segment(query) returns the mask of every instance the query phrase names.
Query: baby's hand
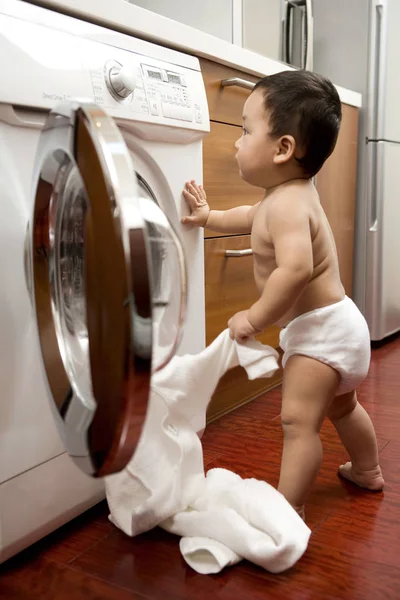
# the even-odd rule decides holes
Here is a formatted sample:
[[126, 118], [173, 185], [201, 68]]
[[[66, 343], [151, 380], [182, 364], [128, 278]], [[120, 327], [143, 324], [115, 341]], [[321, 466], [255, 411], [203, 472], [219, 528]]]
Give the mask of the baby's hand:
[[191, 211], [190, 216], [182, 217], [181, 222], [185, 224], [192, 224], [200, 227], [204, 227], [207, 221], [210, 212], [210, 208], [207, 202], [206, 193], [201, 185], [197, 185], [193, 179], [191, 182], [186, 182], [183, 192], [184, 197]]
[[246, 339], [254, 337], [258, 333], [260, 333], [260, 331], [254, 328], [249, 321], [247, 315], [248, 311], [240, 311], [233, 316], [228, 322], [229, 331], [231, 339], [235, 339], [237, 341], [245, 341]]

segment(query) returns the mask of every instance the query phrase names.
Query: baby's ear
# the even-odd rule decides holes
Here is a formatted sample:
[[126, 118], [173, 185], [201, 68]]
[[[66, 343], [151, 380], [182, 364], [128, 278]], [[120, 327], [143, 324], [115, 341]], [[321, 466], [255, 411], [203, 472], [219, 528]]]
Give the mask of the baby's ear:
[[295, 154], [296, 146], [296, 142], [293, 136], [289, 135], [285, 135], [278, 139], [276, 153], [274, 159], [274, 164], [283, 164], [291, 160]]

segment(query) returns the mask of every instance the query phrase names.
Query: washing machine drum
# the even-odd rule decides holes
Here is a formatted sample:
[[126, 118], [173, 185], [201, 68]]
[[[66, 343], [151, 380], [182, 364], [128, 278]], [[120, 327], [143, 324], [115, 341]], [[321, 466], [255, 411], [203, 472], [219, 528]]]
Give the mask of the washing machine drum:
[[152, 373], [164, 367], [172, 357], [177, 346], [184, 318], [186, 295], [185, 261], [180, 241], [167, 217], [135, 175], [135, 165], [116, 124], [102, 109], [92, 104], [70, 103], [51, 112], [41, 134], [35, 165], [34, 208], [29, 228], [30, 235], [28, 271], [42, 357], [54, 417], [67, 450], [77, 465], [88, 475], [99, 477], [121, 471], [130, 460], [139, 441], [148, 406]]

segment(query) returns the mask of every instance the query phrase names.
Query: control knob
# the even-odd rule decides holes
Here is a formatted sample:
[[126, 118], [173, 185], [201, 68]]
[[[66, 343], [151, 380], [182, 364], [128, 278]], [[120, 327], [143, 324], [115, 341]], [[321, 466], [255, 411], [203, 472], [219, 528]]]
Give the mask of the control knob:
[[132, 68], [129, 68], [118, 63], [114, 62], [108, 73], [108, 81], [110, 90], [115, 97], [122, 99], [128, 98], [134, 90], [136, 86], [136, 76]]

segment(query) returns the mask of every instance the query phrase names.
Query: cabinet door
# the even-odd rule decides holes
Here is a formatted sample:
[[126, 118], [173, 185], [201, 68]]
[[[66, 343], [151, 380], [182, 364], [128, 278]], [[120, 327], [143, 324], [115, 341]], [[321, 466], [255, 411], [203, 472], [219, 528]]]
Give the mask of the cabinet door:
[[[227, 326], [227, 320], [237, 312], [250, 307], [259, 297], [254, 281], [253, 270], [253, 256], [227, 257], [226, 250], [242, 250], [250, 248], [250, 235], [243, 235], [205, 240], [205, 278], [206, 282], [205, 289], [206, 313], [206, 344], [210, 344]], [[264, 343], [277, 348], [279, 344], [279, 327], [270, 327], [257, 338]]]
[[[221, 123], [211, 122], [211, 133], [205, 138], [203, 145], [203, 172], [204, 186], [212, 209], [219, 210], [226, 210], [244, 204], [254, 204], [263, 198], [264, 190], [250, 185], [243, 181], [240, 176], [238, 166], [235, 158], [236, 150], [234, 146], [235, 142], [241, 134], [241, 128]], [[206, 238], [227, 235], [205, 229], [204, 234]]]
[[200, 59], [200, 63], [206, 90], [209, 112], [211, 120], [242, 126], [242, 113], [244, 104], [249, 95], [251, 90], [235, 85], [225, 87], [221, 85], [221, 81], [225, 79], [236, 78], [242, 79], [251, 84], [255, 84], [260, 78], [229, 67], [224, 66], [205, 59]]
[[[206, 320], [206, 335], [207, 345], [211, 343], [219, 333], [227, 327], [227, 322], [232, 315], [239, 311], [247, 308], [258, 299], [258, 293], [254, 284], [252, 256], [226, 257], [226, 250], [241, 250], [250, 248], [250, 235], [244, 235], [205, 240]], [[243, 368], [239, 367], [228, 372], [221, 380], [214, 394], [208, 410], [208, 420], [212, 419], [225, 413], [255, 397], [280, 383], [282, 376], [281, 369], [272, 378], [249, 381]], [[278, 349], [279, 343], [279, 328], [271, 327], [256, 338], [263, 343]]]
[[352, 291], [355, 212], [357, 160], [358, 122], [358, 109], [347, 105], [342, 105], [343, 117], [337, 144], [334, 151], [318, 174], [316, 180], [316, 186], [320, 196], [321, 203], [325, 211], [333, 232], [337, 248], [341, 278], [347, 295], [351, 297]]

